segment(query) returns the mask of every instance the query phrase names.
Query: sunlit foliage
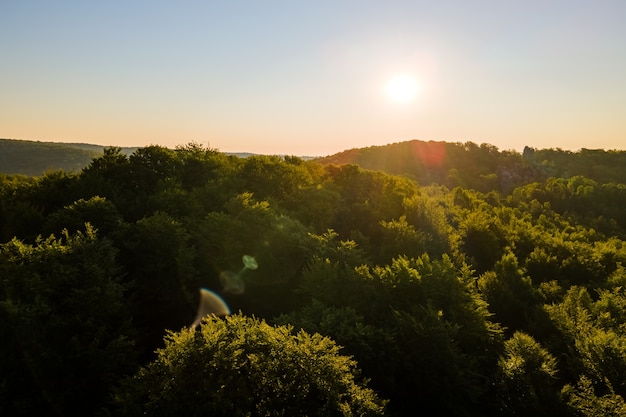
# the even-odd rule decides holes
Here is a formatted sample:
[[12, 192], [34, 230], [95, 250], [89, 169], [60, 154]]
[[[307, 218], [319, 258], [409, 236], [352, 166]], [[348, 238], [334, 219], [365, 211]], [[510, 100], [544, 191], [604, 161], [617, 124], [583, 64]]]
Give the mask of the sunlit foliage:
[[274, 327], [261, 320], [237, 315], [222, 319], [213, 317], [205, 320], [198, 331], [185, 329], [177, 333], [171, 332], [167, 335], [165, 347], [159, 350], [157, 358], [124, 383], [116, 395], [116, 415], [189, 416], [213, 415], [218, 416], [267, 415], [276, 416], [375, 416], [384, 414], [384, 401], [380, 400], [373, 391], [360, 383], [354, 360], [339, 354], [339, 347], [331, 340], [318, 334], [309, 334], [303, 331], [295, 332], [288, 326]]

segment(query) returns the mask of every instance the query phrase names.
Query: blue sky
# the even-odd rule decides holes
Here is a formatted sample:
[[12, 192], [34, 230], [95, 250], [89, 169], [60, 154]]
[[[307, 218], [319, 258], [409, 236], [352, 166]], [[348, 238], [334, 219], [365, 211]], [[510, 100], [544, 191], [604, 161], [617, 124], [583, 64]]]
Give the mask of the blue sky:
[[[307, 155], [326, 155], [350, 148], [379, 145], [411, 139], [490, 143], [502, 149], [521, 149], [526, 145], [538, 147], [626, 149], [626, 1], [484, 1], [160, 1], [5, 1], [0, 2], [0, 137], [32, 140], [92, 143], [121, 146], [161, 145], [171, 147], [193, 141], [226, 151]], [[400, 74], [412, 77], [420, 87], [411, 101], [395, 102], [384, 90], [390, 79]]]

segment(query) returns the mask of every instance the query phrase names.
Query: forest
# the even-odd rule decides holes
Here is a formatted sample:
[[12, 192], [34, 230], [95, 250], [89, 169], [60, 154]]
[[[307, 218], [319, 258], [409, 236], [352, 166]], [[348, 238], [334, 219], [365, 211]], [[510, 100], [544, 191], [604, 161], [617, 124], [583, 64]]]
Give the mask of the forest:
[[12, 139], [0, 139], [0, 172], [6, 174], [20, 174], [32, 176], [37, 176], [51, 170], [79, 171], [90, 163], [92, 159], [102, 154], [104, 147], [94, 145], [27, 141]]
[[[352, 151], [349, 158], [303, 159], [298, 157], [257, 155], [240, 158], [193, 142], [173, 149], [154, 145], [127, 154], [110, 146], [79, 171], [50, 170], [35, 176], [0, 173], [0, 416], [89, 416], [416, 416], [626, 416], [626, 189], [625, 152], [524, 149], [524, 153], [501, 151], [490, 145], [408, 142], [389, 148]], [[192, 326], [202, 297], [207, 291], [225, 302], [231, 314], [206, 316], [199, 326]]]

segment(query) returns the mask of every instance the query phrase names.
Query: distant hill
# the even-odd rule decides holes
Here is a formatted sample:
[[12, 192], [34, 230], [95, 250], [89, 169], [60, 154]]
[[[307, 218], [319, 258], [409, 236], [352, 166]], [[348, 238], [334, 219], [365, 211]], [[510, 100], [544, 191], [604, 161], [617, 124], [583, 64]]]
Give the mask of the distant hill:
[[[79, 171], [90, 163], [93, 158], [101, 155], [105, 146], [77, 143], [60, 143], [7, 139], [0, 139], [0, 173], [9, 174], [19, 174], [33, 176], [37, 176], [49, 170]], [[138, 148], [122, 148], [124, 153], [129, 154]]]
[[507, 192], [520, 185], [543, 180], [550, 177], [561, 177], [568, 178], [581, 175], [601, 183], [619, 183], [626, 184], [626, 151], [583, 149], [577, 152], [566, 151], [559, 149], [535, 149], [526, 147], [523, 154], [513, 151], [499, 151], [497, 147], [487, 144], [478, 145], [472, 142], [460, 143], [412, 140], [386, 145], [352, 149], [314, 160], [326, 165], [332, 164], [336, 165], [355, 164], [365, 169], [382, 171], [395, 175], [403, 175], [414, 179], [421, 185], [439, 184], [451, 187], [460, 186], [486, 192], [494, 190]]
[[551, 176], [569, 178], [573, 176], [581, 175], [594, 180], [599, 183], [617, 183], [626, 184], [626, 151], [622, 150], [582, 149], [576, 152], [567, 151], [559, 149], [538, 149], [526, 148], [524, 154], [525, 159], [539, 167], [547, 175]]
[[[0, 139], [0, 173], [7, 174], [18, 174], [32, 176], [38, 176], [49, 170], [61, 170], [78, 172], [88, 165], [94, 157], [101, 156], [106, 146], [83, 143], [63, 143], [34, 141], [11, 139]], [[246, 158], [258, 154], [243, 152], [238, 153], [225, 153], [242, 158]], [[122, 154], [131, 155], [139, 147], [122, 147]], [[305, 156], [301, 159], [312, 159], [312, 157]]]

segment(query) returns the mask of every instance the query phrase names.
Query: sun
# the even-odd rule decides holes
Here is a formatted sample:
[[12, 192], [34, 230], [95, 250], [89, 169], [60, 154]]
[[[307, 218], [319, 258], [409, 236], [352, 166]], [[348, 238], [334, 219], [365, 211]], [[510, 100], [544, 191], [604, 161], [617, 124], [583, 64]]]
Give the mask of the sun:
[[407, 103], [415, 99], [419, 92], [420, 87], [415, 78], [407, 75], [397, 75], [389, 80], [385, 86], [385, 90], [388, 97], [395, 102], [402, 103]]

